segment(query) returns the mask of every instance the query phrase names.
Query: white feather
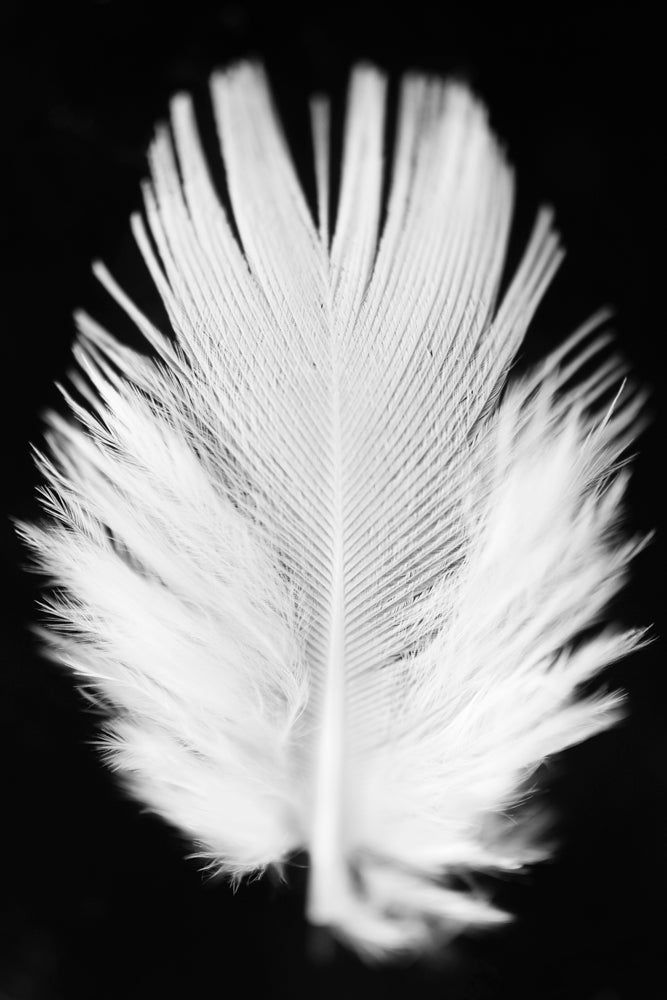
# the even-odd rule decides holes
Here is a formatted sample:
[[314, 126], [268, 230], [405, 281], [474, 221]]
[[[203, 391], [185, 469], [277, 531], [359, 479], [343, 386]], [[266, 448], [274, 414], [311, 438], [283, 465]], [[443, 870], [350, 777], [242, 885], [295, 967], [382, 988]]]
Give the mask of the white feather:
[[546, 757], [600, 731], [616, 718], [620, 696], [578, 696], [578, 686], [636, 645], [639, 637], [606, 629], [590, 632], [619, 587], [636, 544], [617, 540], [616, 527], [627, 473], [617, 471], [640, 405], [635, 394], [603, 411], [598, 401], [619, 378], [619, 363], [591, 364], [607, 340], [588, 336], [605, 318], [596, 317], [535, 373], [500, 393], [531, 318], [562, 257], [547, 211], [540, 214], [518, 270], [498, 301], [513, 206], [513, 178], [480, 105], [464, 87], [412, 75], [403, 82], [386, 217], [382, 226], [385, 79], [365, 66], [351, 76], [335, 234], [329, 242], [329, 111], [323, 98], [312, 102], [319, 224], [311, 217], [259, 67], [243, 64], [215, 77], [211, 91], [239, 243], [213, 189], [187, 97], [172, 102], [172, 131], [161, 127], [150, 150], [151, 181], [144, 186], [145, 218], [132, 218], [134, 235], [166, 308], [175, 337], [165, 337], [141, 314], [101, 264], [95, 273], [146, 337], [158, 360], [137, 355], [81, 314], [72, 423], [52, 414], [48, 457], [41, 456], [48, 522], [23, 531], [59, 588], [51, 604], [55, 654], [93, 687], [109, 709], [107, 744], [111, 764], [125, 773], [138, 797], [188, 833], [211, 862], [237, 878], [307, 848], [312, 863], [308, 914], [369, 954], [419, 948], [465, 927], [505, 919], [488, 901], [454, 886], [450, 877], [478, 869], [514, 870], [543, 851], [528, 819], [509, 835], [500, 818], [525, 795], [526, 780]]

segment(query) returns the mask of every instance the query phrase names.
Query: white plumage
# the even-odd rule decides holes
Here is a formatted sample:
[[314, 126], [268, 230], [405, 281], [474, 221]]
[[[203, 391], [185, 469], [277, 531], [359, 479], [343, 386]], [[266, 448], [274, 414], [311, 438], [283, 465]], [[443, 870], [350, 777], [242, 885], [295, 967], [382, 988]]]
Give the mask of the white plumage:
[[606, 317], [598, 316], [532, 374], [503, 389], [506, 376], [538, 304], [562, 257], [549, 214], [542, 212], [502, 302], [498, 297], [512, 215], [513, 179], [480, 105], [463, 86], [411, 75], [403, 81], [385, 221], [380, 230], [386, 80], [373, 68], [359, 67], [351, 78], [334, 238], [329, 239], [329, 113], [323, 98], [312, 102], [318, 223], [311, 218], [260, 69], [243, 63], [213, 78], [211, 91], [239, 244], [211, 183], [188, 97], [173, 100], [171, 133], [161, 127], [150, 150], [151, 181], [144, 186], [145, 218], [132, 218], [133, 232], [174, 327], [172, 338], [156, 330], [99, 264], [95, 272], [145, 336], [154, 358], [123, 347], [86, 315], [80, 315], [72, 422], [52, 413], [44, 470], [46, 523], [22, 529], [58, 589], [51, 602], [51, 648], [108, 706], [107, 754], [139, 798], [188, 834], [211, 863], [238, 878], [307, 848], [311, 862], [309, 914], [369, 955], [420, 949], [470, 925], [489, 924], [506, 916], [451, 876], [518, 869], [544, 851], [530, 822], [502, 823], [544, 758], [594, 734], [616, 719], [619, 694], [579, 697], [577, 687], [637, 644], [638, 636], [598, 625], [637, 545], [616, 537], [626, 472], [617, 470], [642, 401], [627, 390], [610, 406], [601, 402], [621, 381], [618, 361], [596, 362], [608, 338], [591, 335]]

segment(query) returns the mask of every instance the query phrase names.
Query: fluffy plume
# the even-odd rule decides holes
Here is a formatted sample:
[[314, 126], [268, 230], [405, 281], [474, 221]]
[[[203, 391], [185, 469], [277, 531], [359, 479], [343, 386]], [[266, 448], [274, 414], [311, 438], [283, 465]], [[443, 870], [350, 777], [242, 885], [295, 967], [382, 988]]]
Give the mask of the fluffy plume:
[[96, 275], [139, 327], [151, 349], [147, 357], [121, 345], [87, 315], [80, 315], [70, 420], [52, 413], [43, 467], [46, 520], [22, 530], [57, 589], [50, 602], [50, 647], [108, 709], [105, 750], [136, 796], [187, 833], [210, 863], [236, 878], [282, 861], [299, 848], [310, 855], [309, 919], [328, 926], [367, 955], [421, 949], [462, 929], [506, 919], [487, 899], [462, 887], [467, 872], [518, 870], [543, 851], [531, 823], [502, 824], [543, 759], [602, 730], [617, 717], [618, 694], [580, 695], [579, 687], [639, 641], [603, 625], [604, 609], [621, 584], [636, 543], [618, 539], [617, 522], [627, 474], [619, 460], [632, 435], [640, 400], [627, 390], [608, 402], [622, 378], [596, 317], [528, 377], [504, 384], [534, 311], [562, 258], [548, 211], [540, 213], [518, 269], [499, 299], [513, 203], [513, 178], [479, 104], [462, 85], [409, 75], [402, 85], [386, 208], [382, 207], [385, 80], [374, 68], [360, 67], [351, 75], [336, 220], [329, 238], [329, 110], [324, 98], [312, 102], [317, 223], [301, 189], [260, 68], [244, 63], [213, 77], [213, 103], [236, 232], [215, 194], [187, 96], [172, 101], [171, 129], [160, 127], [150, 150], [151, 180], [144, 185], [145, 215], [132, 218], [134, 236], [168, 313], [172, 332], [160, 333], [99, 264]]

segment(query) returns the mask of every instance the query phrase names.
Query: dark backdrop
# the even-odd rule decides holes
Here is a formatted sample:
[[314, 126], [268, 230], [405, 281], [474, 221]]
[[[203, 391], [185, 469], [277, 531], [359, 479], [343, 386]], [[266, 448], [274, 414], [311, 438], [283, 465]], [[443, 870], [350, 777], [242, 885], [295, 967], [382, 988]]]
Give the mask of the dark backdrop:
[[[663, 123], [658, 25], [638, 4], [533, 5], [525, 13], [501, 3], [488, 10], [474, 3], [209, 3], [90, 2], [37, 4], [4, 2], [3, 64], [9, 71], [2, 106], [3, 158], [12, 172], [3, 189], [6, 243], [2, 330], [5, 492], [9, 516], [36, 516], [29, 442], [39, 439], [41, 410], [58, 402], [52, 383], [66, 372], [73, 329], [71, 313], [79, 304], [131, 337], [89, 274], [89, 261], [99, 254], [149, 311], [158, 309], [129, 236], [128, 215], [138, 207], [145, 148], [171, 94], [185, 87], [205, 105], [208, 72], [238, 56], [257, 55], [266, 61], [305, 184], [311, 187], [305, 98], [315, 87], [329, 91], [341, 107], [349, 64], [363, 56], [395, 75], [410, 67], [465, 77], [487, 102], [519, 175], [518, 228], [524, 231], [540, 200], [554, 204], [569, 255], [533, 326], [524, 354], [531, 357], [575, 327], [602, 303], [616, 306], [618, 341], [639, 378], [653, 389], [654, 426], [641, 437], [630, 501], [631, 526], [641, 531], [657, 523], [662, 509], [660, 406], [662, 390], [664, 195]], [[96, 730], [71, 679], [41, 658], [29, 630], [39, 586], [21, 570], [23, 557], [7, 519], [3, 528], [6, 580], [0, 733], [3, 801], [0, 972], [0, 1000], [121, 1000], [254, 994], [265, 997], [413, 997], [481, 1000], [512, 997], [536, 1000], [615, 1000], [664, 996], [667, 972], [663, 958], [665, 890], [665, 683], [659, 642], [609, 671], [605, 682], [629, 691], [629, 721], [550, 764], [545, 775], [550, 799], [560, 808], [563, 845], [557, 860], [500, 887], [500, 899], [519, 914], [515, 925], [492, 936], [464, 941], [445, 958], [383, 970], [369, 969], [338, 948], [318, 962], [302, 921], [304, 871], [292, 868], [290, 893], [267, 878], [233, 892], [219, 881], [205, 883], [178, 836], [123, 797], [89, 745]], [[628, 624], [659, 622], [660, 536], [637, 561], [632, 582], [615, 611]]]

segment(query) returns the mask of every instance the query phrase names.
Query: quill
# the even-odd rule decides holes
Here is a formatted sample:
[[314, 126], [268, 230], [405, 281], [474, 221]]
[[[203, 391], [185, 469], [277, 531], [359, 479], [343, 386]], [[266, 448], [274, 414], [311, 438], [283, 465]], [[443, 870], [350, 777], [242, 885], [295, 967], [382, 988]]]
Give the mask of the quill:
[[297, 179], [262, 68], [245, 62], [213, 77], [212, 96], [233, 220], [220, 204], [202, 149], [190, 99], [178, 95], [150, 150], [150, 180], [143, 185], [144, 214], [132, 217], [133, 234], [168, 314], [174, 336], [159, 331], [98, 262], [94, 273], [146, 338], [150, 357], [125, 347], [85, 313], [78, 314], [77, 369], [65, 394], [72, 416], [48, 415], [47, 447], [39, 454], [45, 520], [20, 529], [56, 588], [47, 603], [49, 648], [107, 710], [103, 749], [136, 797], [189, 835], [209, 864], [235, 879], [282, 862], [304, 847], [310, 856], [309, 916], [370, 957], [423, 949], [465, 928], [497, 924], [507, 916], [463, 881], [470, 871], [515, 871], [547, 852], [530, 820], [501, 821], [526, 796], [527, 782], [544, 759], [610, 726], [621, 709], [619, 693], [581, 695], [579, 686], [637, 645], [640, 635], [600, 624], [639, 543], [619, 535], [618, 524], [627, 475], [621, 457], [635, 433], [641, 395], [621, 387], [622, 365], [606, 354], [605, 314], [598, 314], [528, 376], [505, 383], [526, 329], [562, 258], [549, 211], [540, 212], [520, 263], [503, 296], [499, 295], [513, 208], [513, 177], [481, 106], [464, 86], [410, 74], [401, 85], [395, 146], [389, 169], [383, 163], [387, 81], [376, 69], [362, 65], [351, 74], [335, 223], [330, 236], [329, 105], [322, 97], [311, 102], [317, 223]]

